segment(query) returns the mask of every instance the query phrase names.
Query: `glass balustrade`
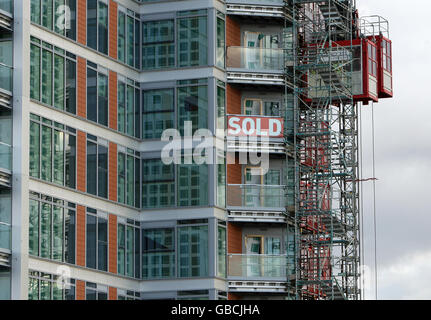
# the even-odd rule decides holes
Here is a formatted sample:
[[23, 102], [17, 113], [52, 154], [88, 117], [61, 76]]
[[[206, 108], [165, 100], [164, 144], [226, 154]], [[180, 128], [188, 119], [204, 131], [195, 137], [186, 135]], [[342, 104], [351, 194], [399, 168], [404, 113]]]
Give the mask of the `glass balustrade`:
[[232, 278], [242, 278], [275, 279], [286, 278], [288, 274], [290, 274], [292, 270], [288, 265], [288, 259], [287, 255], [276, 255], [242, 254], [228, 254], [228, 276]]
[[234, 69], [244, 69], [251, 72], [264, 71], [280, 71], [284, 70], [284, 54], [283, 49], [268, 49], [264, 48], [242, 47], [227, 47], [227, 67]]
[[227, 203], [229, 207], [265, 208], [284, 208], [286, 205], [286, 195], [284, 186], [258, 185], [245, 184], [243, 185], [227, 185]]

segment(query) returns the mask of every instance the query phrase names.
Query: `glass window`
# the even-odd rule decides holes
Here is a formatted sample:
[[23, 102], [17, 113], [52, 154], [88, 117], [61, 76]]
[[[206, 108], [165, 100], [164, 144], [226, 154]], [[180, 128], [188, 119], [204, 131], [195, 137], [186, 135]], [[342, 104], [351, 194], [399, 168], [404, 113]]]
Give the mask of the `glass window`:
[[96, 269], [97, 263], [96, 265], [97, 253], [97, 217], [93, 215], [87, 214], [86, 227], [86, 266], [90, 268]]
[[91, 48], [97, 50], [97, 9], [98, 1], [87, 1], [87, 45]]
[[64, 216], [65, 225], [64, 234], [65, 235], [64, 242], [64, 251], [65, 249], [64, 258], [65, 262], [75, 264], [75, 246], [76, 224], [76, 217], [74, 209], [64, 209]]
[[126, 21], [125, 23], [126, 18], [126, 14], [122, 11], [118, 11], [118, 40], [117, 38], [118, 46], [117, 55], [119, 60], [123, 62], [126, 62]]
[[108, 261], [108, 224], [107, 219], [99, 217], [98, 216], [97, 227], [98, 227], [97, 232], [98, 233], [97, 238], [98, 265], [98, 269], [103, 271], [107, 271]]
[[41, 20], [42, 22], [42, 26], [47, 28], [51, 30], [53, 29], [53, 0], [41, 0], [41, 10], [42, 16]]
[[65, 0], [65, 2], [66, 8], [70, 8], [69, 9], [69, 14], [67, 14], [67, 9], [66, 9], [65, 13], [66, 13], [66, 19], [69, 18], [69, 20], [66, 20], [65, 24], [66, 28], [66, 36], [72, 40], [76, 40], [76, 0]]
[[101, 1], [98, 1], [98, 50], [104, 54], [108, 54], [108, 4]]
[[97, 144], [93, 142], [87, 141], [87, 180], [87, 192], [94, 195], [97, 195]]
[[52, 229], [53, 235], [53, 246], [52, 259], [54, 260], [63, 261], [63, 246], [64, 232], [63, 228], [64, 222], [63, 220], [64, 216], [62, 207], [54, 205], [53, 208], [52, 219], [53, 231]]
[[139, 154], [134, 152], [128, 148], [127, 152], [120, 150], [118, 154], [118, 200], [120, 203], [124, 203], [130, 206], [140, 207], [140, 201], [139, 197], [140, 191], [140, 163]]
[[45, 119], [42, 120], [43, 124], [41, 124], [39, 119], [33, 115], [30, 124], [30, 159], [29, 164], [30, 176], [36, 178], [40, 178], [47, 181], [66, 186], [71, 188], [75, 188], [76, 160], [76, 139], [75, 135], [64, 131], [64, 126], [57, 123], [53, 126], [52, 121]]
[[143, 22], [143, 28], [142, 35], [143, 33], [142, 66], [143, 69], [156, 69], [174, 67], [175, 65], [175, 39], [174, 20], [163, 20], [161, 21], [155, 21]]
[[140, 68], [140, 20], [135, 18], [136, 14], [130, 10], [124, 8], [120, 6], [118, 13], [118, 59], [123, 62], [133, 67]]
[[134, 63], [134, 28], [135, 26], [133, 17], [127, 16], [127, 28], [126, 26], [127, 34], [127, 64], [132, 65], [133, 67]]
[[43, 103], [71, 113], [75, 114], [76, 110], [76, 67], [75, 56], [60, 49], [51, 46], [45, 43], [43, 49], [40, 48], [40, 41], [32, 37], [30, 68], [31, 72], [30, 77], [30, 98], [39, 101]]
[[65, 137], [65, 184], [67, 187], [74, 188], [76, 187], [76, 137], [66, 132]]
[[97, 71], [91, 67], [87, 67], [87, 119], [91, 120], [100, 124], [107, 126], [108, 124], [108, 76], [102, 73]]
[[11, 148], [12, 142], [12, 111], [8, 109], [0, 109], [0, 168], [8, 170], [12, 170], [12, 146]]
[[195, 165], [178, 165], [177, 178], [177, 182], [178, 206], [203, 206], [208, 205], [208, 166], [205, 164], [199, 165]]
[[63, 262], [75, 263], [75, 205], [71, 203], [65, 204], [63, 200], [53, 198], [37, 194], [31, 192], [29, 206], [29, 251], [30, 255], [38, 256]]
[[124, 275], [125, 275], [125, 256], [126, 252], [125, 250], [126, 246], [125, 235], [125, 225], [119, 223], [117, 229], [117, 237], [118, 241], [117, 246], [118, 246], [117, 251], [118, 262], [118, 266], [117, 270], [119, 274]]
[[66, 111], [71, 112], [69, 113], [75, 114], [76, 112], [76, 62], [73, 61], [69, 59], [66, 59]]
[[169, 278], [175, 277], [175, 234], [174, 229], [149, 229], [147, 230], [143, 230], [142, 242], [143, 250], [143, 278], [146, 279]]
[[118, 254], [117, 258], [118, 266], [118, 273], [130, 277], [140, 278], [140, 229], [135, 226], [133, 221], [129, 220], [128, 219], [127, 223], [119, 223], [117, 228], [118, 232]]
[[[216, 61], [216, 65], [221, 68], [225, 69], [225, 20], [219, 17], [217, 17], [217, 37], [216, 41], [217, 41]], [[219, 16], [222, 13], [218, 13]]]
[[40, 101], [40, 70], [41, 64], [40, 60], [41, 54], [41, 49], [37, 46], [33, 44], [31, 44], [31, 50], [30, 54], [31, 58], [30, 63], [30, 98]]
[[134, 86], [135, 82], [131, 80], [127, 80], [128, 84], [125, 83], [119, 79], [118, 84], [118, 130], [128, 135], [133, 136], [140, 138], [140, 132], [139, 128], [140, 122], [140, 93], [139, 88]]
[[125, 133], [126, 129], [126, 106], [126, 86], [124, 82], [118, 81], [118, 131]]
[[218, 245], [217, 249], [218, 255], [218, 268], [217, 272], [218, 276], [222, 277], [226, 277], [226, 256], [227, 252], [226, 231], [226, 227], [221, 225], [218, 225]]
[[31, 21], [38, 24], [41, 24], [40, 17], [41, 19], [41, 0], [31, 0]]
[[192, 135], [197, 130], [203, 128], [208, 128], [208, 85], [200, 85], [198, 86], [190, 86], [180, 87], [177, 89], [178, 99], [178, 127], [182, 136], [184, 136], [184, 126], [186, 121], [192, 121]]
[[97, 122], [97, 71], [93, 70], [94, 69], [87, 68], [87, 119]]
[[32, 121], [30, 123], [30, 166], [29, 173], [31, 177], [39, 178], [40, 176], [40, 124]]
[[0, 267], [0, 289], [1, 287], [0, 294], [0, 300], [10, 300], [11, 298], [11, 275], [10, 268], [8, 268]]
[[29, 205], [29, 254], [31, 255], [38, 256], [39, 254], [39, 216], [40, 212], [39, 211], [40, 209], [39, 202], [36, 200], [31, 199]]
[[31, 21], [42, 26], [71, 39], [76, 41], [76, 0], [31, 0]]
[[217, 205], [221, 207], [225, 207], [226, 205], [226, 167], [223, 154], [222, 155], [218, 155], [217, 168], [217, 191], [216, 189], [217, 195]]
[[101, 197], [107, 198], [108, 196], [108, 148], [104, 146], [100, 145], [98, 145], [98, 186], [98, 190], [97, 195]]
[[109, 109], [108, 102], [108, 78], [107, 76], [100, 73], [98, 73], [98, 118], [97, 122], [106, 126], [108, 125], [108, 107]]
[[203, 277], [208, 276], [208, 226], [187, 226], [178, 228], [178, 261], [179, 277]]
[[119, 152], [118, 155], [118, 170], [117, 168], [118, 174], [118, 202], [123, 203], [125, 203], [126, 185], [126, 155], [123, 153]]
[[199, 66], [207, 65], [208, 48], [207, 29], [207, 16], [202, 16], [200, 17], [192, 17], [177, 19], [177, 25], [178, 59], [178, 67]]
[[49, 51], [43, 48], [42, 53], [42, 68], [41, 72], [42, 74], [41, 80], [42, 78], [42, 87], [41, 85], [42, 91], [41, 93], [42, 97], [42, 102], [49, 105], [52, 105], [52, 75], [53, 61], [52, 52]]
[[89, 47], [99, 51], [100, 53], [108, 54], [108, 6], [107, 1], [103, 0], [97, 1], [87, 1], [87, 44]]
[[64, 132], [58, 130], [54, 130], [54, 136], [53, 159], [54, 164], [53, 169], [53, 182], [62, 185], [64, 185], [64, 156], [65, 152], [64, 143]]
[[51, 218], [52, 204], [48, 203], [41, 203], [40, 226], [40, 256], [44, 258], [51, 258]]
[[169, 165], [165, 165], [160, 159], [142, 159], [142, 192], [143, 196], [142, 205], [143, 208], [154, 208], [174, 206], [175, 204], [175, 169], [173, 164]]
[[142, 118], [143, 124], [142, 123], [143, 137], [145, 139], [160, 139], [164, 130], [172, 128], [175, 128], [174, 121], [175, 114], [174, 109], [174, 89], [161, 89], [159, 90], [149, 90], [143, 92], [143, 114]]
[[41, 178], [44, 180], [48, 181], [52, 181], [52, 128], [44, 125], [42, 127], [42, 144], [41, 148], [42, 152], [41, 157]]
[[29, 300], [39, 300], [39, 282], [37, 278], [31, 277], [29, 279]]
[[217, 86], [217, 126], [216, 128], [220, 130], [224, 130], [225, 129], [225, 125], [226, 105], [226, 97], [225, 92], [224, 83], [223, 83], [219, 81], [218, 82], [224, 86]]
[[11, 226], [12, 220], [11, 222], [12, 205], [11, 194], [9, 190], [0, 190], [0, 248], [11, 249]]

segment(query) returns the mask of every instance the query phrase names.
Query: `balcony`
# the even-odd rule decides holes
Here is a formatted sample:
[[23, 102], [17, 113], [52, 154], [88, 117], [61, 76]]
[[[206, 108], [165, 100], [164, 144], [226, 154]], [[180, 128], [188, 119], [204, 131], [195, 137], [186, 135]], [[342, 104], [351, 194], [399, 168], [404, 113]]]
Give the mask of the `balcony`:
[[227, 205], [229, 212], [229, 220], [236, 222], [253, 222], [276, 223], [286, 223], [286, 208], [287, 200], [284, 186], [259, 185], [247, 184], [236, 185], [231, 184], [227, 186]]
[[284, 49], [273, 48], [238, 47], [232, 46], [227, 48], [227, 74], [228, 82], [233, 83], [271, 85], [285, 85], [284, 68], [285, 64], [284, 60]]
[[4, 28], [10, 30], [12, 29], [13, 6], [13, 1], [9, 0], [0, 0], [0, 28]]
[[294, 265], [289, 263], [288, 255], [270, 255], [248, 254], [228, 254], [228, 272], [229, 290], [232, 292], [275, 292], [287, 292], [287, 282], [294, 277]]
[[284, 0], [226, 0], [227, 10], [227, 14], [251, 17], [254, 16], [260, 17], [277, 18], [285, 18], [284, 4]]

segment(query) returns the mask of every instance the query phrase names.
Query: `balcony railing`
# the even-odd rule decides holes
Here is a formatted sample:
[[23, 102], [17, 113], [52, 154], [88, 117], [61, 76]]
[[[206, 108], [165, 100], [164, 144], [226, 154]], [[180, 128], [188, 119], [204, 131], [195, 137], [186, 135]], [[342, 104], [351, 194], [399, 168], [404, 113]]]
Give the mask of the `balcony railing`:
[[274, 71], [279, 72], [284, 69], [284, 54], [283, 49], [268, 49], [264, 48], [242, 47], [227, 47], [227, 67], [234, 69], [242, 69], [249, 72], [267, 72]]
[[13, 76], [13, 69], [10, 67], [3, 64], [0, 64], [0, 88], [6, 90], [10, 92], [12, 92]]
[[281, 186], [244, 184], [238, 185], [231, 184], [227, 186], [227, 203], [228, 207], [246, 208], [255, 209], [269, 209], [282, 208], [286, 207], [286, 200], [285, 187]]
[[270, 280], [286, 280], [288, 276], [292, 274], [294, 270], [294, 266], [289, 264], [287, 255], [270, 255], [248, 254], [228, 254], [228, 277], [231, 279]]

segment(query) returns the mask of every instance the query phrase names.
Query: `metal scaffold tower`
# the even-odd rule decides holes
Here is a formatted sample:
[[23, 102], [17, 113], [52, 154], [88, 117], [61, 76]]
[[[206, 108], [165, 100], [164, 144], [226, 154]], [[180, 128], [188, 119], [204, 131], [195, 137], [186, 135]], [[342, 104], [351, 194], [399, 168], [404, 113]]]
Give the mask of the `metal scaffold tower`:
[[351, 0], [325, 0], [321, 1], [301, 0], [285, 0], [286, 18], [285, 30], [293, 35], [291, 45], [285, 47], [286, 65], [286, 105], [291, 106], [291, 119], [287, 119], [287, 125], [294, 128], [286, 133], [286, 140], [293, 148], [293, 157], [288, 155], [288, 177], [294, 190], [294, 210], [292, 216], [295, 222], [295, 287], [296, 299], [309, 300], [336, 299], [360, 299], [359, 283], [359, 213], [358, 176], [358, 122], [357, 105], [353, 99], [353, 48], [355, 3]]

